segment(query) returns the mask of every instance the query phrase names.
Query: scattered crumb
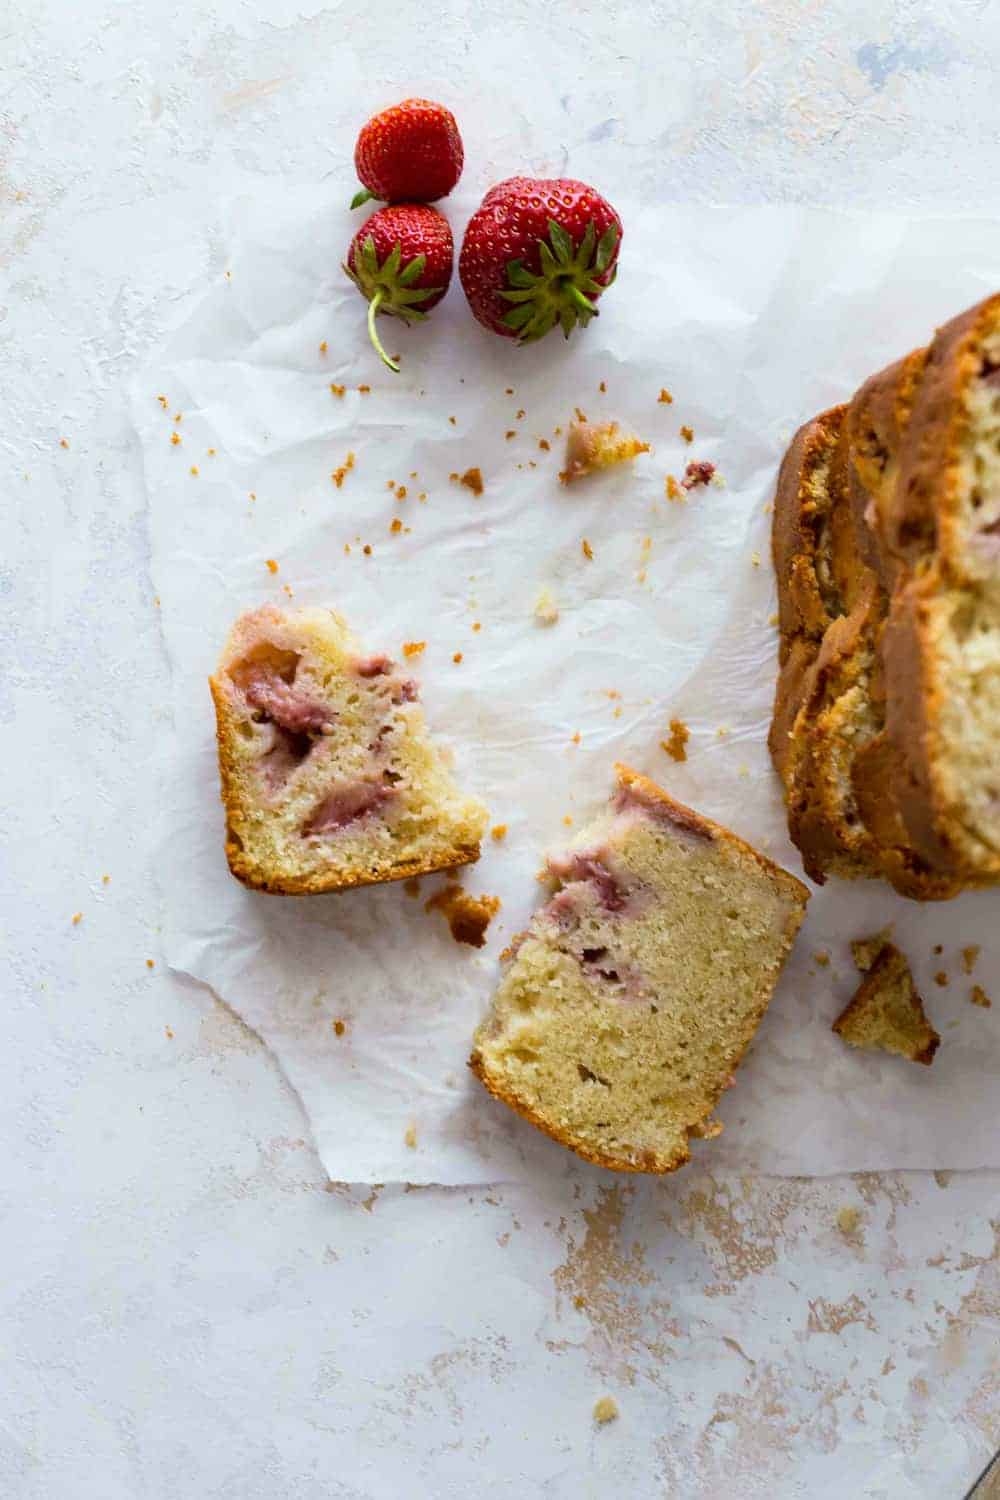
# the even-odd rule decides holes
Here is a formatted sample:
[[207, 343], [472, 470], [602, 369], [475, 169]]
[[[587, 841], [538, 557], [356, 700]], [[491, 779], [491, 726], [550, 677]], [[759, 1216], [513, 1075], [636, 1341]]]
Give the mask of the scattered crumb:
[[499, 898], [492, 896], [471, 897], [458, 883], [449, 883], [426, 902], [424, 908], [426, 912], [441, 910], [448, 922], [454, 941], [481, 948], [485, 943], [485, 934], [491, 920], [500, 906]]
[[981, 950], [980, 945], [971, 945], [961, 949], [961, 955], [963, 971], [967, 976], [972, 973]]
[[761, 566], [761, 558], [759, 553], [756, 550], [751, 553], [751, 563], [753, 567], [758, 568]]
[[408, 658], [421, 654], [426, 649], [426, 641], [412, 641], [403, 643], [402, 649], [404, 656]]
[[685, 493], [681, 485], [680, 485], [673, 474], [667, 474], [665, 484], [665, 491], [667, 499], [673, 502], [682, 502], [685, 497]]
[[932, 951], [933, 955], [938, 956], [943, 953], [943, 945], [939, 943], [933, 946]]
[[451, 425], [457, 425], [457, 420], [454, 415], [450, 415], [448, 419]]
[[145, 962], [146, 962], [146, 968], [152, 970], [155, 966], [155, 961], [151, 959], [147, 958]]
[[372, 556], [372, 549], [370, 544], [365, 544], [362, 549], [365, 556]]
[[604, 1425], [619, 1418], [619, 1408], [613, 1397], [603, 1396], [595, 1404], [593, 1410], [593, 1418], [600, 1425]]
[[813, 960], [819, 967], [824, 968], [828, 967], [830, 963], [830, 955], [828, 951], [824, 950], [817, 950], [813, 955]]
[[371, 388], [369, 384], [360, 384], [357, 388], [359, 393], [364, 394], [368, 394], [371, 392]]
[[588, 424], [588, 419], [585, 413], [578, 406], [574, 408], [575, 419], [579, 423], [584, 424]]
[[515, 430], [507, 430], [505, 433], [505, 440], [509, 440], [513, 439], [517, 435]]
[[401, 484], [396, 487], [395, 494], [395, 498], [400, 502], [405, 501], [408, 494], [407, 486]]
[[418, 493], [417, 498], [419, 502], [427, 502], [427, 491], [422, 491]]
[[554, 436], [558, 437], [562, 435], [563, 430], [561, 426], [556, 426], [553, 431]]
[[404, 1144], [410, 1149], [416, 1149], [417, 1143], [417, 1134], [415, 1125], [411, 1123], [407, 1128], [404, 1135]]
[[534, 618], [540, 625], [547, 626], [555, 624], [559, 618], [559, 609], [552, 594], [547, 588], [543, 588], [540, 592], [534, 606]]
[[289, 599], [294, 598], [293, 592], [290, 586], [286, 583], [287, 584], [283, 584], [283, 591]]
[[331, 382], [329, 388], [332, 394], [339, 399], [345, 395], [346, 390], [346, 386], [342, 384], [338, 384]]
[[594, 554], [590, 543], [587, 538], [583, 538], [581, 544], [581, 549], [584, 556], [589, 560], [593, 560]]
[[277, 573], [279, 566], [277, 561], [273, 559], [266, 559], [266, 565], [270, 573], [273, 575]]
[[893, 930], [891, 924], [867, 937], [853, 940], [850, 945], [855, 964], [860, 972], [865, 973], [871, 968], [882, 949], [891, 941]]
[[780, 618], [778, 613], [774, 612], [768, 618], [768, 625], [774, 627], [778, 626]]
[[167, 410], [169, 405], [166, 395], [157, 395], [157, 399], [162, 409]]
[[973, 988], [970, 995], [971, 1003], [982, 1008], [991, 1008], [992, 1004], [992, 1000], [981, 986], [977, 984]]
[[183, 419], [182, 414], [183, 413], [177, 412], [174, 417], [173, 420], [175, 424], [181, 424]]
[[212, 457], [216, 456], [216, 450], [214, 447], [210, 447], [206, 450], [207, 456]]
[[452, 659], [454, 664], [460, 664], [463, 659], [463, 653], [460, 651], [456, 651], [453, 655]]
[[471, 628], [473, 632], [479, 632], [481, 629], [481, 624], [478, 620], [472, 623]]
[[551, 446], [548, 440], [542, 437], [538, 442], [539, 449], [543, 451], [550, 451]]
[[665, 388], [662, 387], [658, 398], [658, 404], [673, 404], [673, 399], [672, 394]]
[[165, 1025], [164, 1029], [165, 1037], [170, 1040], [174, 1039], [174, 1033], [172, 1029], [169, 1025]]
[[346, 1030], [345, 1022], [341, 1019], [335, 1019], [332, 1023], [332, 1028], [334, 1032], [338, 1037], [343, 1036]]
[[676, 762], [686, 761], [687, 757], [686, 746], [690, 737], [690, 732], [687, 726], [681, 720], [674, 718], [669, 723], [670, 735], [669, 739], [661, 742], [661, 746], [668, 755]]
[[724, 726], [720, 726], [716, 732], [718, 738], [723, 739], [728, 735], [729, 731], [728, 727]]
[[418, 479], [418, 471], [410, 471], [409, 477], [412, 479]]
[[78, 912], [74, 913], [71, 919], [72, 925], [77, 926], [82, 920], [82, 912]]
[[506, 387], [504, 393], [507, 395], [514, 395], [514, 388], [510, 387]]
[[858, 1228], [861, 1217], [860, 1209], [851, 1205], [845, 1205], [840, 1208], [836, 1216], [837, 1227], [844, 1235], [852, 1235]]
[[573, 820], [572, 815], [564, 815], [563, 820], [564, 825], [568, 827], [573, 825]]
[[249, 492], [249, 499], [252, 501], [256, 501], [257, 497], [255, 492]]
[[686, 466], [684, 479], [682, 481], [683, 488], [689, 491], [699, 486], [708, 485], [712, 480], [716, 472], [716, 466], [708, 461], [692, 461]]
[[408, 896], [415, 898], [419, 896], [421, 887], [419, 878], [415, 877], [409, 877], [403, 884], [403, 888]]
[[457, 481], [472, 492], [477, 497], [481, 496], [484, 490], [483, 478], [479, 466], [466, 470]]
[[68, 440], [64, 436], [60, 440], [60, 446], [64, 449], [68, 449], [70, 445]]
[[508, 831], [506, 824], [497, 824], [492, 827], [491, 832], [491, 838], [495, 841], [500, 841], [504, 839]]
[[687, 425], [682, 425], [680, 428], [680, 436], [685, 442], [690, 444], [694, 438], [694, 433], [692, 428]]
[[197, 465], [190, 465], [190, 474], [196, 478], [199, 474], [199, 469]]
[[581, 742], [581, 734], [577, 730], [571, 738], [571, 742], [575, 745], [579, 745]]
[[603, 379], [599, 384], [598, 388], [600, 393], [606, 393], [607, 389], [606, 383]]
[[321, 355], [325, 355], [328, 351], [328, 345], [326, 340], [322, 340], [319, 346], [319, 351]]
[[344, 463], [331, 473], [331, 478], [338, 489], [341, 487], [348, 472], [354, 469], [355, 463], [355, 455], [353, 451], [349, 451]]
[[345, 542], [344, 545], [344, 551], [345, 555], [350, 555], [351, 551], [351, 547], [349, 543]]
[[583, 1295], [577, 1294], [573, 1299], [573, 1305], [578, 1310], [584, 1309], [587, 1305], [585, 1297]]
[[102, 884], [106, 885], [110, 883], [111, 878], [110, 874], [103, 874], [101, 878], [102, 880]]
[[526, 414], [523, 408], [517, 411], [515, 415], [515, 420], [519, 421], [523, 420]]
[[175, 431], [173, 431], [171, 435], [171, 443], [175, 446], [181, 444], [182, 440], [180, 434]]
[[402, 531], [403, 527], [401, 520], [397, 517], [392, 520], [389, 530], [393, 534], [398, 534]]
[[945, 971], [940, 970], [935, 973], [934, 978], [936, 984], [940, 987], [947, 987], [949, 983], [949, 977]]
[[566, 448], [565, 469], [558, 475], [562, 483], [569, 484], [598, 470], [631, 461], [640, 454], [650, 452], [650, 445], [641, 441], [633, 434], [623, 434], [617, 422], [596, 425], [590, 424], [578, 413], [579, 420], [570, 427]]

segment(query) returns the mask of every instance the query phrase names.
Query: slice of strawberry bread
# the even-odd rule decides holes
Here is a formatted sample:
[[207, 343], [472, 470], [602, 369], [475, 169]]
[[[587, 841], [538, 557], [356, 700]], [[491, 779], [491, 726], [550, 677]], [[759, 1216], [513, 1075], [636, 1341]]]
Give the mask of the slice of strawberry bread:
[[725, 829], [680, 804], [645, 777], [618, 765], [618, 789], [605, 816], [583, 831], [567, 853], [548, 859], [545, 873], [555, 891], [514, 946], [489, 1012], [476, 1033], [470, 1066], [490, 1092], [549, 1135], [590, 1161], [619, 1170], [663, 1173], [689, 1160], [689, 1137], [717, 1135], [722, 1127], [709, 1119], [762, 1018], [805, 912], [808, 889]]
[[222, 798], [227, 814], [226, 852], [232, 873], [249, 887], [274, 893], [301, 894], [335, 891], [459, 866], [477, 859], [487, 814], [481, 803], [460, 793], [443, 756], [427, 732], [416, 683], [384, 655], [364, 655], [342, 619], [330, 609], [312, 608], [286, 612], [267, 605], [236, 621], [210, 686], [215, 704]]

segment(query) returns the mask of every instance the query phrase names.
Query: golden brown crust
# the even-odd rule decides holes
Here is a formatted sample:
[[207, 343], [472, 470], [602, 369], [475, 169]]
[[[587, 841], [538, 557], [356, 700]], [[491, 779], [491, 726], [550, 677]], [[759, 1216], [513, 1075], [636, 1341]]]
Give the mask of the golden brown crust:
[[876, 571], [884, 587], [891, 588], [894, 574], [893, 558], [888, 547], [889, 518], [899, 469], [901, 449], [929, 351], [921, 347], [873, 376], [863, 384], [850, 403], [845, 429], [850, 455], [848, 483], [852, 521], [859, 551], [867, 566]]
[[823, 476], [831, 463], [846, 412], [845, 406], [836, 406], [805, 423], [794, 436], [781, 464], [775, 493], [772, 539], [772, 556], [779, 587], [779, 621], [783, 662], [794, 638], [802, 634], [817, 641], [841, 608], [829, 585], [825, 589], [818, 558], [822, 550], [829, 509]]
[[226, 812], [226, 856], [230, 871], [247, 888], [263, 893], [295, 896], [331, 893], [454, 869], [475, 861], [480, 857], [480, 844], [459, 845], [448, 856], [436, 861], [413, 860], [396, 866], [391, 872], [361, 872], [347, 879], [342, 873], [326, 876], [318, 872], [304, 876], [264, 872], [258, 864], [247, 858], [239, 830], [242, 802], [239, 794], [236, 763], [231, 750], [234, 718], [225, 687], [218, 677], [209, 677], [209, 685], [216, 711], [216, 738], [219, 766], [221, 799]]

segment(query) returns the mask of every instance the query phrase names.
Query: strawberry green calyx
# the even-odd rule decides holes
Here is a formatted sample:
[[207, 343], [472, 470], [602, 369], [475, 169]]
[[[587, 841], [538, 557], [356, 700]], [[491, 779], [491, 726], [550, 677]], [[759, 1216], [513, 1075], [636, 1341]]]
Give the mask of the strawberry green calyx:
[[500, 291], [500, 296], [512, 306], [502, 319], [503, 324], [515, 333], [519, 342], [532, 342], [544, 336], [558, 323], [567, 339], [578, 322], [584, 328], [598, 312], [594, 302], [614, 279], [616, 268], [607, 277], [619, 240], [619, 228], [611, 223], [598, 240], [593, 219], [589, 221], [578, 247], [562, 226], [550, 218], [548, 222], [549, 240], [538, 240], [541, 269], [538, 274], [529, 271], [520, 258], [507, 262], [508, 289]]
[[376, 201], [376, 195], [366, 188], [362, 187], [354, 195], [350, 203], [350, 209], [353, 210], [358, 208], [370, 201]]
[[402, 266], [402, 247], [398, 240], [383, 263], [379, 265], [374, 238], [370, 235], [357, 244], [344, 270], [368, 301], [368, 327], [371, 341], [383, 362], [397, 374], [400, 367], [385, 353], [377, 334], [374, 321], [379, 313], [400, 317], [406, 322], [423, 321], [426, 315], [417, 305], [442, 295], [442, 287], [418, 287], [414, 285], [424, 273], [428, 257], [421, 252]]

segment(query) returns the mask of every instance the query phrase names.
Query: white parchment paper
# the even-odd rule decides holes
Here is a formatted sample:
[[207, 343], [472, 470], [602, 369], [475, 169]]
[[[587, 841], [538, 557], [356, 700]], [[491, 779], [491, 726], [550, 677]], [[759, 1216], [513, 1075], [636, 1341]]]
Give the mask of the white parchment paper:
[[[812, 210], [645, 207], [615, 198], [626, 227], [619, 279], [587, 333], [519, 350], [479, 329], [456, 286], [423, 329], [380, 325], [404, 366], [398, 377], [381, 368], [364, 339], [364, 305], [339, 268], [353, 226], [342, 185], [272, 191], [232, 205], [227, 270], [134, 387], [134, 408], [150, 498], [153, 573], [173, 672], [173, 735], [163, 749], [161, 869], [171, 964], [212, 986], [267, 1042], [300, 1097], [332, 1179], [467, 1183], [573, 1170], [573, 1159], [489, 1099], [464, 1068], [472, 1030], [494, 984], [499, 951], [531, 913], [540, 858], [607, 799], [616, 758], [636, 765], [800, 874], [765, 745], [777, 657], [767, 507], [779, 458], [794, 428], [995, 286], [1000, 223], [840, 216]], [[427, 641], [417, 665], [430, 727], [453, 744], [459, 777], [509, 830], [463, 877], [468, 890], [502, 898], [483, 951], [456, 946], [440, 916], [422, 909], [442, 878], [425, 880], [418, 900], [397, 884], [335, 897], [288, 899], [249, 894], [226, 871], [208, 678], [233, 617], [263, 601], [337, 606], [372, 652]], [[726, 1133], [693, 1149], [720, 1166], [795, 1174], [901, 1167], [975, 1167], [1000, 1164], [994, 1081], [1000, 1064], [1000, 1015], [968, 1003], [973, 981], [1000, 995], [990, 892], [922, 909], [878, 884], [831, 884], [814, 895], [807, 923], [760, 1034], [720, 1110]], [[828, 1029], [856, 984], [847, 942], [892, 920], [944, 1040], [932, 1069], [848, 1050]], [[565, 489], [557, 481], [564, 429], [576, 408], [632, 426], [654, 449], [633, 466]], [[692, 458], [713, 460], [726, 481], [669, 504], [664, 483]], [[672, 716], [690, 726], [689, 760], [678, 766], [660, 748]], [[561, 617], [546, 629], [532, 615], [543, 587], [555, 598]], [[486, 483], [480, 499], [448, 478], [475, 465]], [[446, 206], [458, 235], [475, 201], [458, 193]], [[963, 974], [958, 950], [972, 943], [983, 948], [974, 976]], [[330, 478], [352, 453], [340, 488]]]

